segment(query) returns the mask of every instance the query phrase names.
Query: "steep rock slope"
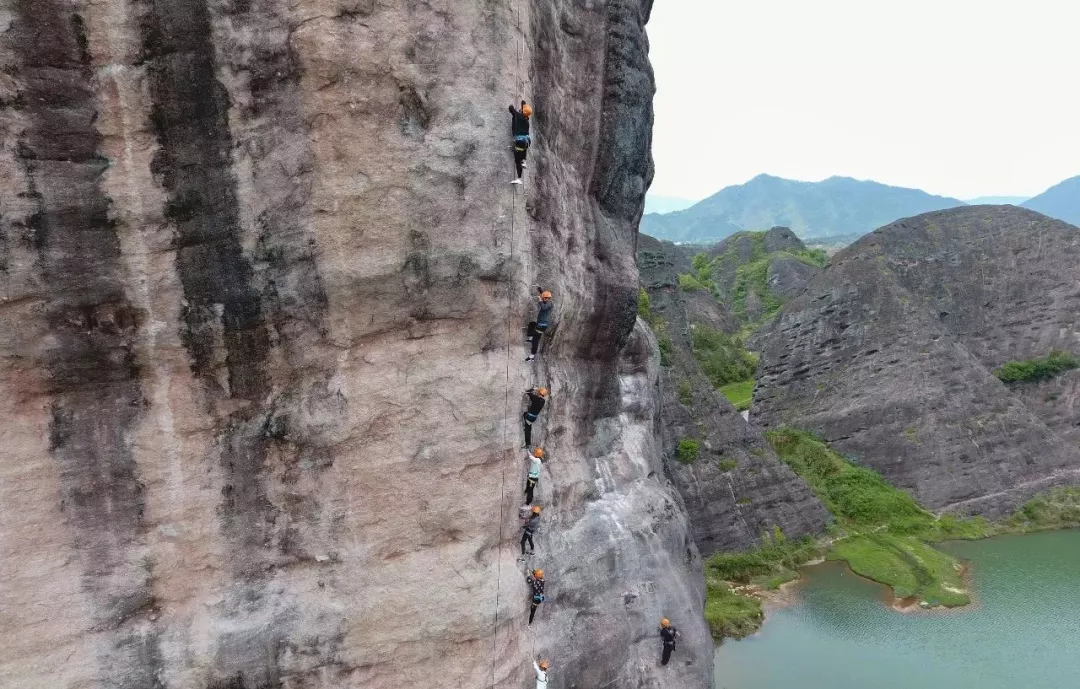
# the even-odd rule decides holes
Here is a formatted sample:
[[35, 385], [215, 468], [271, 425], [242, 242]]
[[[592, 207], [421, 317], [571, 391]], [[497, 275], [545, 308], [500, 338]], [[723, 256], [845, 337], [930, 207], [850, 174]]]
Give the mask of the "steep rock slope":
[[[661, 420], [665, 465], [685, 501], [697, 545], [703, 554], [751, 547], [776, 525], [793, 538], [822, 531], [828, 514], [809, 488], [779, 459], [759, 431], [746, 422], [733, 406], [713, 388], [691, 350], [691, 329], [696, 323], [709, 322], [701, 301], [692, 298], [702, 292], [685, 293], [678, 289], [677, 270], [683, 263], [680, 247], [642, 235], [639, 239], [638, 258], [642, 284], [649, 294], [651, 315], [671, 342], [668, 365], [663, 368], [660, 382], [662, 403]], [[690, 464], [677, 460], [679, 440], [694, 440], [700, 445], [698, 457]], [[709, 296], [713, 310], [723, 308]]]
[[[0, 618], [9, 638], [0, 652], [0, 685], [25, 687], [263, 689], [526, 686], [536, 653], [553, 656], [553, 686], [657, 686], [655, 622], [663, 613], [677, 620], [686, 638], [668, 680], [685, 687], [707, 687], [712, 650], [701, 618], [700, 566], [678, 494], [659, 479], [646, 334], [634, 338], [634, 233], [648, 181], [652, 83], [643, 30], [650, 2], [499, 4], [482, 0], [387, 3], [370, 0], [73, 0], [11, 1], [0, 28], [3, 214], [0, 218], [0, 341], [4, 455], [0, 460]], [[518, 391], [536, 381], [550, 384], [553, 400], [538, 431], [553, 461], [540, 486], [547, 526], [538, 544], [552, 594], [531, 631], [526, 629], [526, 588], [515, 558], [520, 465]], [[506, 105], [520, 93], [535, 99], [538, 111], [528, 211], [509, 187]], [[518, 328], [529, 314], [528, 283], [542, 280], [558, 294], [561, 320], [541, 371], [517, 361]]]
[[1080, 227], [1080, 175], [1066, 180], [1052, 187], [1036, 197], [1024, 201], [1021, 205], [1026, 208]]
[[[829, 268], [783, 309], [763, 348], [754, 411], [765, 425], [789, 424], [809, 428], [932, 507], [997, 515], [1035, 492], [1057, 483], [1080, 483], [1080, 454], [1074, 432], [1075, 376], [1024, 391], [1004, 386], [990, 371], [1007, 360], [1041, 356], [1053, 348], [1080, 351], [1080, 284], [1075, 266], [1080, 258], [1080, 231], [1061, 222], [1012, 206], [980, 206], [937, 212], [903, 220], [876, 231], [834, 257]], [[1045, 395], [1056, 386], [1071, 386], [1067, 395]]]
[[[754, 320], [763, 316], [762, 305], [767, 302], [776, 303], [798, 293], [820, 268], [798, 260], [795, 255], [806, 250], [806, 245], [787, 227], [775, 227], [765, 232], [740, 232], [718, 243], [706, 252], [711, 260], [711, 277], [721, 300]], [[750, 314], [746, 314], [748, 304], [757, 304]], [[742, 278], [740, 282], [740, 268], [744, 268]], [[762, 264], [751, 267], [756, 261]], [[756, 280], [749, 277], [764, 278]]]
[[927, 194], [920, 190], [888, 186], [876, 182], [834, 177], [818, 182], [802, 182], [760, 174], [746, 183], [728, 187], [684, 210], [662, 214], [649, 214], [642, 218], [641, 231], [655, 237], [676, 241], [702, 242], [719, 240], [740, 231], [779, 226], [791, 227], [802, 238], [853, 233], [862, 234], [898, 218], [935, 210], [965, 205], [961, 200]]

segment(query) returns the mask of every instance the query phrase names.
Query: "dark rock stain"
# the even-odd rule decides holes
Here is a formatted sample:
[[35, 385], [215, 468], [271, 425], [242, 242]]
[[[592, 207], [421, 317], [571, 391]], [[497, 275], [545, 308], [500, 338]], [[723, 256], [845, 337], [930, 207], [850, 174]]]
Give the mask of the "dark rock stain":
[[35, 210], [25, 222], [26, 238], [37, 252], [47, 303], [45, 316], [52, 338], [43, 360], [50, 400], [49, 451], [57, 463], [62, 493], [61, 508], [71, 526], [95, 629], [109, 634], [101, 652], [101, 681], [119, 689], [142, 689], [160, 686], [155, 673], [160, 664], [156, 633], [144, 613], [154, 605], [150, 570], [135, 565], [143, 539], [144, 492], [126, 438], [137, 422], [145, 402], [140, 387], [135, 342], [141, 318], [125, 296], [120, 242], [108, 216], [109, 200], [101, 189], [101, 177], [109, 163], [97, 153], [102, 140], [94, 125], [97, 115], [92, 73], [83, 20], [68, 4], [52, 0], [26, 0], [15, 3], [15, 17], [8, 35], [19, 60], [22, 94], [5, 105], [19, 113], [25, 126], [18, 141], [17, 157], [25, 172]]
[[[253, 286], [253, 267], [242, 250], [235, 183], [230, 167], [232, 143], [228, 122], [229, 96], [217, 79], [209, 13], [205, 0], [149, 0], [142, 28], [144, 52], [152, 102], [151, 118], [160, 146], [152, 166], [167, 193], [166, 217], [175, 225], [176, 266], [184, 291], [182, 342], [189, 352], [193, 372], [214, 395], [252, 402], [244, 411], [235, 412], [219, 443], [226, 484], [221, 508], [227, 537], [247, 551], [234, 559], [240, 574], [253, 575], [261, 569], [259, 552], [264, 543], [270, 518], [263, 473], [267, 444], [260, 433], [262, 408], [270, 388], [265, 366], [270, 346], [261, 296]], [[223, 345], [229, 384], [225, 391], [217, 381], [215, 352]]]

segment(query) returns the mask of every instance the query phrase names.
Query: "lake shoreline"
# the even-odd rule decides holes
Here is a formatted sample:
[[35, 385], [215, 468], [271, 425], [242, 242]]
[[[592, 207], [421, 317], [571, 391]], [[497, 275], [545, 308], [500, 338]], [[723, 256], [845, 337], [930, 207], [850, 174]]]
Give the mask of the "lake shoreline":
[[978, 593], [967, 607], [926, 609], [908, 605], [895, 610], [896, 601], [887, 588], [853, 573], [842, 562], [834, 561], [802, 568], [799, 578], [762, 598], [769, 621], [743, 643], [724, 642], [716, 650], [715, 686], [724, 689], [788, 689], [795, 686], [835, 689], [910, 689], [913, 685], [925, 689], [1061, 689], [1080, 673], [1080, 657], [1070, 650], [1080, 616], [1080, 598], [1074, 594], [1080, 577], [1080, 530], [1056, 530], [1016, 537], [984, 539], [947, 544], [948, 552], [965, 563], [965, 587]]

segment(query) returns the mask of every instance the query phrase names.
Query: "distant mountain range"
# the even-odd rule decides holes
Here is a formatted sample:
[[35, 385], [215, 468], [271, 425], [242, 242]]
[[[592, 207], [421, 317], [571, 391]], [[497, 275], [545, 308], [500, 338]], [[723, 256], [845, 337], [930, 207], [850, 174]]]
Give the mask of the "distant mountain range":
[[1080, 175], [1066, 180], [1052, 187], [1045, 192], [1023, 203], [1024, 207], [1071, 224], [1080, 227]]
[[718, 241], [743, 230], [759, 230], [777, 226], [788, 226], [804, 239], [848, 235], [859, 236], [900, 219], [932, 211], [973, 204], [1020, 205], [1072, 224], [1080, 224], [1080, 177], [1071, 179], [1026, 202], [1023, 197], [981, 197], [967, 202], [958, 199], [931, 195], [923, 191], [842, 177], [833, 177], [820, 182], [801, 182], [760, 174], [745, 184], [727, 187], [713, 195], [685, 209], [666, 213], [648, 213], [641, 220], [640, 231], [651, 236], [676, 242], [707, 243]]
[[696, 203], [696, 200], [674, 197], [662, 196], [651, 194], [646, 194], [644, 210], [646, 214], [653, 213], [670, 213], [688, 208]]
[[1021, 205], [1030, 198], [1029, 197], [1021, 196], [983, 196], [964, 200], [969, 205]]

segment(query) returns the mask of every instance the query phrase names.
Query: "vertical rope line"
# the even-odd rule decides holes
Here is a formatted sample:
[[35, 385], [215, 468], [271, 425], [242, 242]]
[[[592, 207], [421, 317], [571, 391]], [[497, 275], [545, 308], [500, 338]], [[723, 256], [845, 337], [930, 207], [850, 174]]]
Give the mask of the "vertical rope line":
[[[494, 689], [497, 671], [497, 642], [499, 615], [499, 607], [501, 600], [501, 549], [504, 538], [505, 508], [506, 461], [502, 461], [499, 512], [499, 539], [497, 549], [497, 584], [494, 619], [491, 686]], [[509, 409], [509, 388], [511, 347], [513, 339], [513, 292], [516, 280], [507, 279], [507, 337], [505, 363], [504, 404], [502, 442], [504, 450], [507, 446], [507, 436]], [[514, 13], [519, 46], [517, 53], [517, 69], [518, 83], [522, 96], [524, 91], [524, 82], [521, 76], [521, 66], [524, 42], [521, 30], [519, 7], [515, 4]], [[511, 270], [514, 264], [516, 231], [516, 204], [517, 196], [516, 189], [512, 188], [510, 254]]]

